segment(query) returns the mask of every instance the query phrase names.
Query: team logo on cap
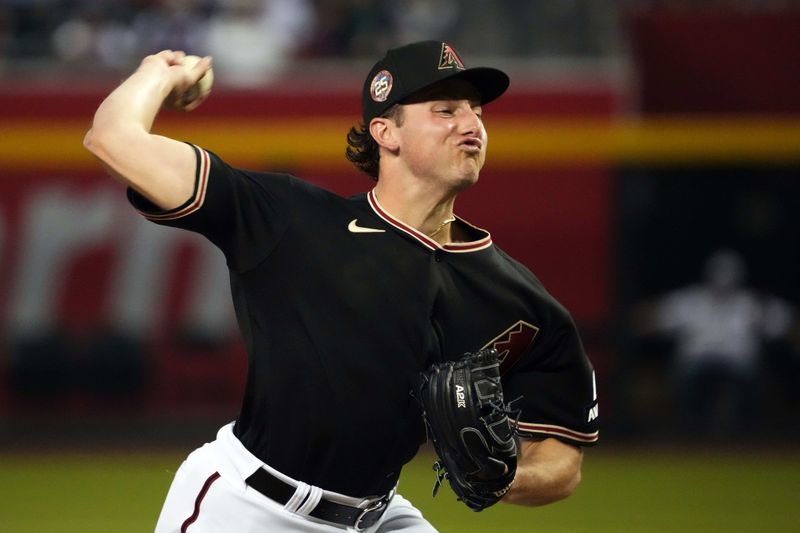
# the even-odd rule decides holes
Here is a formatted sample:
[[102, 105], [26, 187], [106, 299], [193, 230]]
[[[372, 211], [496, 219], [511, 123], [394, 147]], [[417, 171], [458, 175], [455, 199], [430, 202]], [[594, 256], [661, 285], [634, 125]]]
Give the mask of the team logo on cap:
[[461, 70], [465, 69], [465, 66], [453, 48], [449, 45], [445, 43], [442, 43], [442, 48], [438, 68], [439, 70], [446, 69], [452, 69], [450, 68]]
[[393, 76], [388, 70], [380, 70], [374, 77], [370, 86], [370, 95], [374, 102], [384, 102], [387, 100], [393, 85]]

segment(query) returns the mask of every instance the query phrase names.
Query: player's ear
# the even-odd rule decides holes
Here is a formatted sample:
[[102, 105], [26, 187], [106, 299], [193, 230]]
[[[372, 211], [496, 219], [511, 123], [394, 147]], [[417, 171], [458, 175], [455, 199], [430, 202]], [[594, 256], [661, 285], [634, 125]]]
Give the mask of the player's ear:
[[397, 151], [399, 144], [395, 134], [397, 126], [392, 119], [384, 117], [378, 117], [372, 119], [369, 125], [369, 130], [371, 135], [378, 145], [392, 152]]

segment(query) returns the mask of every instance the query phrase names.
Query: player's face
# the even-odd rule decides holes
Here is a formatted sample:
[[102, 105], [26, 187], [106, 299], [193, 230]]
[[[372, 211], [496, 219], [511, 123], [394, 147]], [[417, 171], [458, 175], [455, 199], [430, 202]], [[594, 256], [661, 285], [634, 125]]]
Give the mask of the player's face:
[[457, 191], [476, 182], [485, 159], [487, 140], [487, 134], [482, 122], [479, 94], [471, 84], [463, 80], [446, 80], [415, 96], [404, 105], [402, 126], [398, 128], [400, 143], [400, 154], [410, 171], [418, 177], [437, 181]]

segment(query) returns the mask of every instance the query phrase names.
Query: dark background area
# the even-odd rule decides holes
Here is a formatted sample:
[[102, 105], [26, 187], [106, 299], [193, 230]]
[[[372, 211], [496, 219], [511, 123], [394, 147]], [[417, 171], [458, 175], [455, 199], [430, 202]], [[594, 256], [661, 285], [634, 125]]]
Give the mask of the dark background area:
[[[669, 438], [674, 428], [668, 420], [674, 407], [670, 394], [675, 340], [662, 334], [638, 335], [634, 326], [641, 304], [655, 300], [671, 291], [704, 282], [704, 263], [714, 251], [723, 248], [738, 251], [747, 266], [747, 286], [759, 294], [777, 296], [793, 303], [800, 301], [797, 277], [800, 260], [800, 240], [796, 237], [800, 222], [800, 168], [791, 165], [733, 166], [628, 167], [618, 170], [616, 182], [617, 286], [618, 302], [616, 388], [613, 392], [619, 409], [612, 423], [613, 431], [626, 435]], [[755, 387], [758, 417], [752, 434], [735, 436], [739, 441], [796, 439], [800, 431], [800, 361], [792, 337], [764, 341]]]

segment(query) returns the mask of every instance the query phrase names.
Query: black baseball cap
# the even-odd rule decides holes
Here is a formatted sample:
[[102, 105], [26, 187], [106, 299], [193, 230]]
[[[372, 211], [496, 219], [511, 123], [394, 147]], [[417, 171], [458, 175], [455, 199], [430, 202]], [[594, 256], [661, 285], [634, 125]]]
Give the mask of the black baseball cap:
[[394, 104], [401, 102], [412, 94], [437, 82], [447, 79], [457, 78], [466, 80], [473, 84], [481, 96], [481, 104], [485, 104], [501, 96], [509, 86], [509, 78], [503, 71], [488, 67], [466, 68], [459, 55], [450, 44], [440, 41], [422, 41], [390, 49], [385, 56], [374, 65], [366, 77], [362, 93], [362, 113], [364, 124], [368, 125], [371, 119], [379, 116]]

